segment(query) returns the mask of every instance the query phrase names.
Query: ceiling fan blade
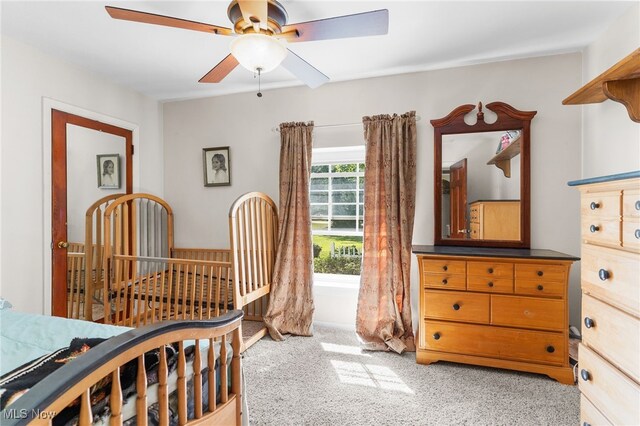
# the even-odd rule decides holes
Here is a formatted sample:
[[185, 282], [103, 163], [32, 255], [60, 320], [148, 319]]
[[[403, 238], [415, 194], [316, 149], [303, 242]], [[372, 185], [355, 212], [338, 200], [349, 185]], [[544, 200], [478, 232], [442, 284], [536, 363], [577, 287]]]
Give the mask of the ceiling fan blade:
[[316, 88], [329, 81], [329, 77], [328, 77], [290, 50], [288, 50], [288, 54], [281, 64], [286, 69], [311, 88]]
[[235, 57], [231, 54], [226, 57], [214, 67], [205, 75], [198, 81], [201, 83], [218, 83], [224, 79], [239, 63]]
[[115, 19], [145, 23], [191, 30], [222, 35], [234, 35], [233, 31], [229, 28], [219, 26], [171, 17], [149, 13], [126, 9], [109, 6], [104, 6], [111, 17]]
[[258, 21], [261, 29], [267, 29], [268, 15], [268, 4], [267, 0], [238, 0], [238, 4], [242, 13], [243, 18], [246, 23], [256, 24]]
[[383, 35], [388, 33], [389, 14], [387, 9], [379, 10], [312, 21], [283, 26], [282, 31], [283, 35], [297, 33], [297, 37], [286, 37], [287, 41], [294, 42], [334, 39], [378, 35]]

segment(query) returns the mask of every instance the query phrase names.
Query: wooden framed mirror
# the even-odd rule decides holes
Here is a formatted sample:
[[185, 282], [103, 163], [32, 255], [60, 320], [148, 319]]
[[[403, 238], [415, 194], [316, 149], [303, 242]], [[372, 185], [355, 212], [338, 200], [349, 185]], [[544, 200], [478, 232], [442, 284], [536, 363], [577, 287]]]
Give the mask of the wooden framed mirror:
[[497, 115], [493, 123], [485, 122], [482, 102], [478, 104], [475, 118], [472, 113], [477, 107], [471, 104], [461, 105], [443, 118], [431, 120], [434, 130], [434, 245], [521, 248], [530, 248], [530, 124], [537, 111], [520, 111], [503, 102], [492, 102], [485, 107]]

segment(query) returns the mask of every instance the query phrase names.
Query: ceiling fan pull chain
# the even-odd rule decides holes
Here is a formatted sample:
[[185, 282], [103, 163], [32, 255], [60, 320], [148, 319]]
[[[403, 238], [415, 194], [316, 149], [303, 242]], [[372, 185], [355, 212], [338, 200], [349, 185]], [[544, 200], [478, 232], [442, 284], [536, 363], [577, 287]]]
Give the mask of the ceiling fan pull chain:
[[258, 77], [259, 87], [257, 95], [257, 97], [262, 97], [261, 88], [261, 70], [263, 70], [259, 67], [255, 70], [257, 70]]

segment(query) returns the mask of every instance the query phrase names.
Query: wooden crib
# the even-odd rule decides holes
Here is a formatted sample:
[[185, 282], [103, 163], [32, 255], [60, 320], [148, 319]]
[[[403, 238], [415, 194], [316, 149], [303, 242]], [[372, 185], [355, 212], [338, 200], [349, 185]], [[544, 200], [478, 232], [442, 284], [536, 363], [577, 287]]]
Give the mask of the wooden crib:
[[174, 248], [173, 213], [171, 207], [161, 198], [148, 194], [130, 194], [119, 197], [105, 209], [103, 217], [103, 266], [104, 270], [103, 293], [106, 323], [136, 327], [166, 319], [207, 319], [216, 317], [234, 309], [244, 310], [242, 351], [266, 334], [262, 318], [266, 309], [275, 259], [278, 221], [275, 203], [265, 194], [253, 192], [239, 197], [230, 208], [229, 223], [231, 247], [227, 249]]
[[102, 310], [100, 306], [96, 307], [95, 303], [102, 304], [103, 275], [103, 254], [102, 250], [103, 226], [103, 213], [109, 204], [125, 194], [117, 193], [100, 198], [89, 207], [85, 214], [85, 238], [83, 242], [70, 242], [67, 251], [67, 318], [80, 319], [91, 321], [98, 320], [102, 317]]

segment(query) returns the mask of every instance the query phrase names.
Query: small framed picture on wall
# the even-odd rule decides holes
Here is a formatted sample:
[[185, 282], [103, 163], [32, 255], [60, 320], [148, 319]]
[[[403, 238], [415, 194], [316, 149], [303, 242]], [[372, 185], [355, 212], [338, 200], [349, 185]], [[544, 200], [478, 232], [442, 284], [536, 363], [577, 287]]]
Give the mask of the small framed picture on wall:
[[119, 154], [104, 154], [102, 155], [97, 155], [97, 178], [98, 188], [109, 189], [120, 189], [120, 158]]
[[203, 148], [203, 163], [204, 185], [205, 187], [218, 186], [230, 186], [231, 184], [230, 156], [229, 147]]

